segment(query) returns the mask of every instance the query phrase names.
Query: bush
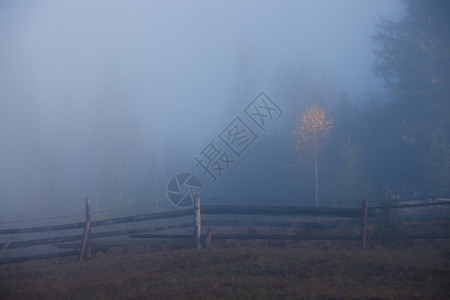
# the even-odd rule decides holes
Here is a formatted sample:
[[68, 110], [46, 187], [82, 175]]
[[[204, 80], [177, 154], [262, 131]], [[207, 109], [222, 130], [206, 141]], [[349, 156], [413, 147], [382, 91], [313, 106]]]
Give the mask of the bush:
[[[402, 223], [398, 222], [387, 221], [387, 222], [377, 225], [374, 230], [375, 233], [383, 235], [394, 235], [399, 233], [401, 228], [401, 224]], [[380, 207], [377, 211], [377, 217], [391, 217], [395, 216], [395, 213], [392, 207], [393, 205], [392, 201], [383, 201], [381, 202], [380, 203]]]

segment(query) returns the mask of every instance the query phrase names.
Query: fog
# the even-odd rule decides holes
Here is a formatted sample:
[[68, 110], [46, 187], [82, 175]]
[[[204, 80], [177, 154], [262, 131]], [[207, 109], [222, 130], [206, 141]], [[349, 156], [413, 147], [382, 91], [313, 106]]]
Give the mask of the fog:
[[[317, 86], [324, 95], [321, 105], [330, 109], [338, 102], [338, 95], [344, 90], [352, 102], [364, 101], [370, 93], [387, 94], [384, 83], [371, 72], [374, 60], [372, 36], [380, 17], [397, 20], [405, 13], [402, 3], [390, 1], [44, 1], [1, 1], [0, 9], [0, 222], [83, 213], [84, 197], [90, 197], [94, 211], [149, 205], [149, 211], [175, 208], [167, 197], [167, 185], [172, 176], [181, 172], [193, 173], [202, 181], [204, 200], [228, 199], [271, 200], [281, 197], [286, 201], [313, 200], [312, 193], [292, 185], [293, 172], [284, 158], [296, 151], [291, 134], [311, 101], [306, 92]], [[245, 118], [244, 108], [262, 91], [284, 112], [270, 122], [270, 127], [264, 132], [252, 125], [258, 139], [213, 183], [193, 159], [212, 141], [219, 141], [219, 135], [235, 117]]]

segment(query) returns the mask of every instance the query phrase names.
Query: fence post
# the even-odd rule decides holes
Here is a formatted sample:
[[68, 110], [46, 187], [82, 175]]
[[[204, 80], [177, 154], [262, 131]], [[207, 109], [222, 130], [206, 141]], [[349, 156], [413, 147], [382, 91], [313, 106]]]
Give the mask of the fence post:
[[364, 200], [362, 204], [362, 208], [361, 225], [361, 241], [362, 249], [365, 250], [367, 249], [367, 234], [368, 214], [368, 201], [366, 200]]
[[2, 252], [6, 250], [6, 249], [11, 243], [14, 240], [14, 236], [11, 236], [6, 243], [2, 246], [0, 250], [0, 254], [2, 254]]
[[[432, 211], [435, 207], [431, 205], [430, 205], [427, 207], [427, 211], [429, 212]], [[436, 203], [434, 202], [436, 202], [433, 197], [429, 200], [430, 204]]]
[[200, 197], [197, 195], [194, 200], [194, 212], [195, 216], [194, 229], [194, 238], [195, 246], [197, 249], [201, 249], [201, 223], [200, 204]]
[[80, 258], [80, 262], [82, 262], [86, 251], [88, 259], [91, 258], [91, 220], [90, 205], [90, 201], [88, 197], [87, 196], [85, 200], [86, 202], [86, 219], [84, 232], [83, 237], [81, 252]]
[[206, 236], [205, 245], [206, 249], [207, 248], [210, 246], [212, 239], [212, 232], [210, 228], [208, 228]]

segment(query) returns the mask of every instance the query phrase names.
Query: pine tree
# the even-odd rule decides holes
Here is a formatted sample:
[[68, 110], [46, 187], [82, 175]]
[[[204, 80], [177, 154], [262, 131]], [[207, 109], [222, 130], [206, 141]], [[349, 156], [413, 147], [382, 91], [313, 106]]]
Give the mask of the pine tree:
[[424, 192], [442, 192], [446, 187], [439, 182], [444, 181], [449, 182], [448, 171], [448, 141], [450, 137], [450, 65], [450, 20], [449, 16], [450, 2], [443, 0], [428, 1], [424, 0], [407, 0], [407, 14], [398, 22], [382, 19], [378, 25], [378, 32], [373, 38], [377, 45], [375, 52], [377, 58], [374, 67], [374, 72], [383, 78], [395, 101], [391, 106], [391, 111], [396, 121], [400, 133], [398, 138], [405, 146], [405, 152], [400, 156], [409, 158], [404, 167], [406, 169], [413, 165], [413, 170], [407, 171], [426, 181], [422, 184]]
[[367, 173], [365, 167], [360, 159], [357, 146], [349, 141], [348, 143], [343, 142], [340, 154], [340, 159], [338, 167], [336, 171], [336, 176], [333, 182], [333, 194], [339, 202], [350, 202], [361, 201], [370, 197], [371, 191], [369, 180], [367, 178]]

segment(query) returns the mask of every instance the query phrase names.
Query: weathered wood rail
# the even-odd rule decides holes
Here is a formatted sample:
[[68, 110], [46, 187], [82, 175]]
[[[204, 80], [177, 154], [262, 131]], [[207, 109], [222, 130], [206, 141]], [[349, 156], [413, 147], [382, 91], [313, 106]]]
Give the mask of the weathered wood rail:
[[[133, 239], [193, 239], [195, 248], [200, 249], [206, 239], [210, 241], [228, 239], [252, 240], [259, 239], [268, 240], [272, 239], [281, 240], [360, 240], [362, 248], [367, 248], [367, 242], [371, 240], [390, 239], [423, 239], [450, 238], [450, 234], [444, 233], [405, 235], [394, 234], [386, 235], [378, 235], [370, 230], [375, 226], [388, 223], [420, 222], [440, 220], [450, 220], [450, 215], [439, 208], [439, 213], [379, 216], [378, 212], [387, 207], [383, 206], [368, 207], [365, 200], [361, 208], [336, 208], [292, 206], [258, 206], [240, 205], [236, 206], [216, 205], [200, 205], [200, 198], [193, 208], [154, 213], [112, 218], [103, 220], [90, 220], [90, 214], [88, 204], [86, 208], [86, 222], [22, 228], [0, 229], [0, 243], [3, 253], [16, 249], [44, 245], [54, 245], [61, 249], [75, 247], [79, 250], [60, 252], [23, 257], [0, 257], [0, 264], [39, 258], [79, 254], [81, 258], [90, 251], [91, 239], [96, 242], [102, 239], [117, 236], [122, 236]], [[202, 228], [217, 228], [224, 227], [229, 229], [243, 227], [264, 229], [269, 228], [312, 229], [342, 228], [349, 227], [360, 228], [360, 234], [310, 234], [292, 234], [252, 233], [245, 234], [216, 232], [208, 235], [202, 234]], [[400, 210], [406, 208], [431, 207], [450, 208], [450, 201], [400, 205], [391, 205], [390, 209]], [[139, 227], [139, 224], [149, 221], [157, 221], [162, 219], [171, 220], [173, 224], [156, 225], [150, 226], [146, 225]], [[154, 232], [181, 230], [193, 227], [193, 234], [166, 233], [158, 234]], [[66, 230], [73, 233], [60, 236], [42, 237], [43, 235]], [[128, 224], [126, 228], [107, 230], [108, 226]], [[26, 235], [27, 239], [23, 240], [19, 238], [13, 239], [11, 235]], [[30, 234], [40, 238], [29, 238]]]

